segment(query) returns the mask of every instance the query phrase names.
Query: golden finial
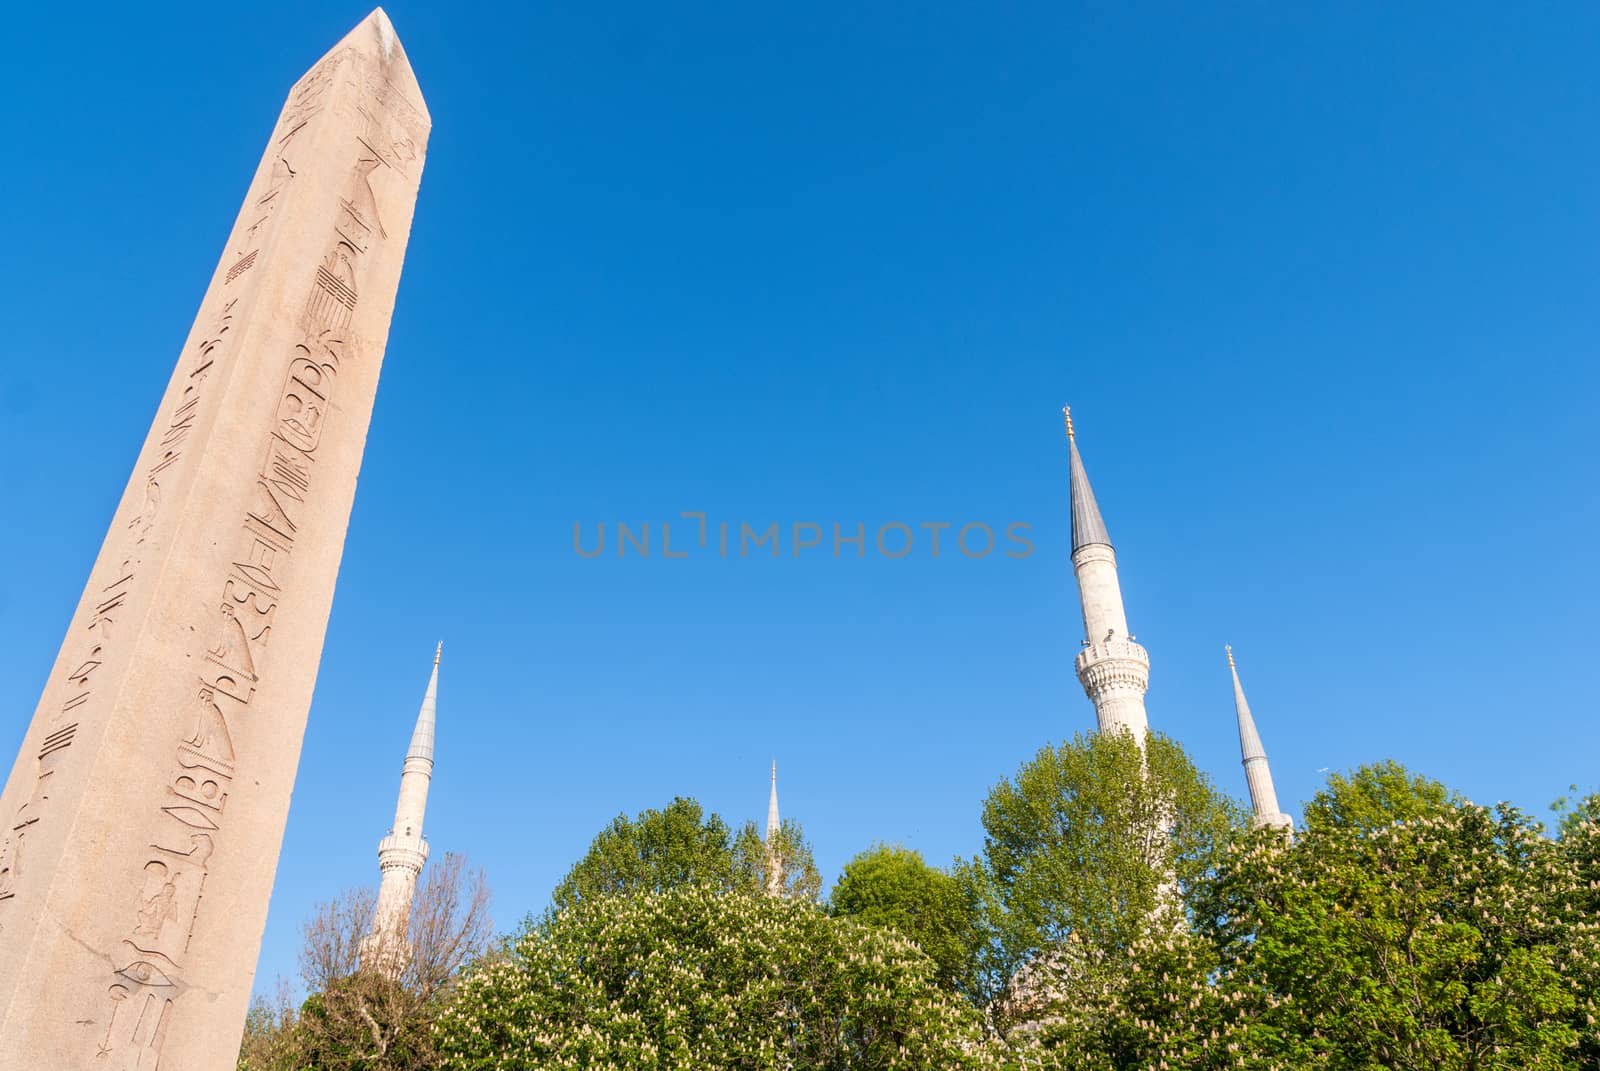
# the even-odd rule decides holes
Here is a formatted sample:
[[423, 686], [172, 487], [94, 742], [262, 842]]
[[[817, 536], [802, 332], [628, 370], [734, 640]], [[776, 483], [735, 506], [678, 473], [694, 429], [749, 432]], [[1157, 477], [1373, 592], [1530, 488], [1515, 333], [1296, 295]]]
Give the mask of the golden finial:
[[1069, 406], [1063, 406], [1063, 410], [1066, 434], [1070, 441], [1075, 439], [1074, 429]]
[[439, 641], [437, 646], [434, 665], [438, 667], [442, 654], [442, 641]]
[[1231, 645], [1225, 645], [1225, 650], [1227, 653], [1228, 661], [1231, 669], [1235, 669], [1236, 667], [1232, 650]]

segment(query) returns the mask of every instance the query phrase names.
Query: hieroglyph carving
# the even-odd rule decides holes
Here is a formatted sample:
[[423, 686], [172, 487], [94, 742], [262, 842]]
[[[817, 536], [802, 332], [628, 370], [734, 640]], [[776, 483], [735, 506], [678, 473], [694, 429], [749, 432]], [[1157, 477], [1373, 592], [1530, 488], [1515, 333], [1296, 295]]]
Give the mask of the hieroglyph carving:
[[[100, 587], [102, 599], [91, 609], [88, 622], [74, 628], [83, 635], [79, 643], [82, 655], [64, 681], [67, 693], [52, 720], [37, 759], [36, 778], [31, 796], [0, 831], [0, 912], [16, 894], [27, 868], [27, 841], [47, 815], [51, 778], [59, 772], [83, 718], [95, 713], [90, 703], [93, 672], [104, 662], [119, 618], [139, 575], [139, 566], [156, 551], [157, 525], [162, 515], [163, 485], [169, 473], [184, 457], [184, 445], [192, 432], [205, 397], [205, 385], [227, 342], [235, 308], [243, 293], [230, 293], [213, 315], [211, 328], [196, 346], [185, 387], [171, 408], [156, 458], [145, 468], [141, 499], [136, 514], [126, 523], [128, 545], [116, 574]], [[241, 255], [224, 277], [229, 286], [253, 266], [296, 169], [290, 161], [290, 144], [325, 106], [339, 55], [321, 61], [294, 89], [272, 138], [273, 163], [245, 199], [256, 211], [238, 230]]]
[[15, 895], [27, 868], [27, 840], [47, 815], [51, 778], [59, 773], [83, 718], [95, 712], [91, 705], [93, 676], [106, 659], [123, 610], [146, 555], [153, 550], [157, 522], [161, 514], [162, 482], [182, 458], [204, 396], [204, 385], [229, 332], [237, 297], [224, 303], [214, 316], [210, 330], [195, 347], [185, 387], [171, 408], [156, 458], [145, 467], [142, 499], [137, 513], [126, 525], [127, 548], [114, 577], [100, 586], [99, 599], [89, 610], [88, 620], [75, 629], [78, 654], [63, 682], [65, 696], [53, 714], [38, 754], [33, 791], [0, 836], [0, 913]]
[[[382, 93], [368, 92], [361, 108], [368, 121], [357, 138], [356, 163], [340, 201], [337, 220], [320, 261], [309, 266], [312, 289], [299, 322], [300, 340], [287, 351], [272, 424], [265, 437], [251, 506], [239, 520], [233, 564], [219, 581], [215, 611], [203, 630], [202, 672], [193, 680], [189, 734], [173, 740], [161, 832], [149, 847], [143, 884], [129, 912], [126, 931], [107, 986], [108, 1028], [98, 1047], [96, 1071], [153, 1071], [184, 990], [184, 966], [202, 906], [207, 860], [226, 834], [229, 791], [249, 757], [235, 743], [263, 673], [269, 670], [272, 622], [293, 581], [292, 561], [302, 515], [318, 491], [316, 466], [319, 448], [342, 368], [361, 356], [346, 334], [359, 298], [368, 255], [384, 237], [373, 176], [404, 161], [395, 146], [408, 142], [404, 122], [377, 137], [384, 151], [374, 146], [374, 115], [385, 114]], [[344, 60], [352, 59], [350, 78], [370, 86], [359, 52], [347, 51], [321, 63], [305, 80], [320, 87], [313, 96], [297, 88], [281, 125], [290, 127], [279, 143], [303, 129]]]

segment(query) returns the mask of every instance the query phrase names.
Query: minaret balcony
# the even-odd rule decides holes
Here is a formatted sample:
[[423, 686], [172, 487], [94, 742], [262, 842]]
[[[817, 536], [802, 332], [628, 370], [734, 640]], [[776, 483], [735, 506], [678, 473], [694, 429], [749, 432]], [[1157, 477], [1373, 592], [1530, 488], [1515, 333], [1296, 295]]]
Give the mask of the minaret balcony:
[[404, 868], [419, 873], [428, 858], [428, 845], [420, 836], [400, 835], [391, 834], [380, 840], [378, 852], [381, 871], [393, 868]]
[[1075, 667], [1078, 678], [1089, 698], [1098, 704], [1103, 697], [1120, 694], [1142, 695], [1148, 684], [1150, 663], [1147, 651], [1133, 640], [1113, 638], [1086, 645], [1077, 657]]
[[1081, 674], [1086, 667], [1092, 664], [1109, 661], [1131, 661], [1139, 663], [1148, 671], [1149, 663], [1148, 652], [1138, 643], [1126, 638], [1113, 638], [1085, 645], [1076, 658], [1076, 670]]

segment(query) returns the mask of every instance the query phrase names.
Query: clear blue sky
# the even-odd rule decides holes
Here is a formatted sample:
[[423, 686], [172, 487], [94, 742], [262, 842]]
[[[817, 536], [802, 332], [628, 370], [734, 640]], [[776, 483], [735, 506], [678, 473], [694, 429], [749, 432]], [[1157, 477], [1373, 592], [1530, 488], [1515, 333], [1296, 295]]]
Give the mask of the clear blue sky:
[[[1506, 798], [1540, 812], [1569, 782], [1600, 783], [1594, 647], [1600, 208], [1600, 8], [1485, 5], [1169, 5], [660, 5], [400, 3], [389, 7], [436, 122], [271, 910], [260, 975], [292, 974], [297, 924], [317, 898], [371, 880], [435, 640], [446, 641], [429, 839], [488, 868], [503, 925], [545, 905], [549, 890], [607, 819], [690, 793], [736, 822], [763, 815], [769, 758], [778, 757], [784, 813], [803, 821], [827, 877], [874, 840], [902, 841], [937, 861], [979, 850], [982, 795], [1038, 748], [1094, 723], [1071, 667], [1082, 633], [1066, 552], [1067, 472], [1058, 407], [1073, 403], [1082, 449], [1120, 556], [1130, 622], [1154, 659], [1149, 714], [1230, 791], [1243, 795], [1223, 643], [1235, 645], [1285, 804], [1297, 810], [1331, 769], [1393, 756], [1483, 801]], [[5, 499], [0, 585], [0, 750], [15, 749], [284, 94], [366, 8], [290, 2], [207, 6], [32, 4], [7, 13], [0, 393]], [[868, 557], [579, 559], [571, 525], [672, 520], [688, 509], [735, 523], [1029, 523], [1037, 550], [1030, 558]]]

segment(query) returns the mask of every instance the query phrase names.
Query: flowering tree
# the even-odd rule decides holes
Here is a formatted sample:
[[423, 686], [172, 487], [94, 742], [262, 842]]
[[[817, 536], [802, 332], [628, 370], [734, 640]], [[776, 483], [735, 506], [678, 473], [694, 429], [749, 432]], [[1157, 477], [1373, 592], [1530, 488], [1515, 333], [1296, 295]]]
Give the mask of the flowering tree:
[[1276, 830], [1261, 830], [1235, 839], [1212, 871], [1185, 886], [1191, 926], [1151, 927], [1121, 946], [1069, 940], [1019, 974], [1031, 983], [1019, 1001], [1015, 986], [993, 1010], [1014, 1067], [1091, 1071], [1180, 1068], [1190, 1071], [1375, 1071], [1511, 1071], [1597, 1067], [1600, 977], [1600, 824], [1587, 811], [1565, 824], [1558, 842], [1512, 806], [1478, 807], [1391, 762], [1334, 777], [1308, 810], [1307, 829], [1292, 843]]
[[1489, 808], [1457, 802], [1406, 821], [1317, 825], [1292, 844], [1261, 833], [1240, 845], [1218, 882], [1212, 931], [1221, 952], [1224, 986], [1249, 1000], [1250, 1049], [1268, 1066], [1360, 1071], [1375, 1067], [1437, 1071], [1514, 1071], [1575, 1067], [1579, 1043], [1594, 1030], [1594, 927], [1575, 924], [1580, 890], [1572, 855], [1541, 835], [1541, 827], [1507, 804]]
[[522, 1071], [526, 1069], [592, 1068], [697, 1071], [708, 1068], [863, 1069], [982, 1068], [986, 1055], [977, 1011], [936, 985], [934, 964], [910, 942], [889, 932], [831, 916], [802, 900], [724, 893], [693, 885], [635, 896], [585, 899], [525, 930], [504, 957], [487, 961], [467, 978], [436, 1028], [436, 1042], [446, 1071]]

